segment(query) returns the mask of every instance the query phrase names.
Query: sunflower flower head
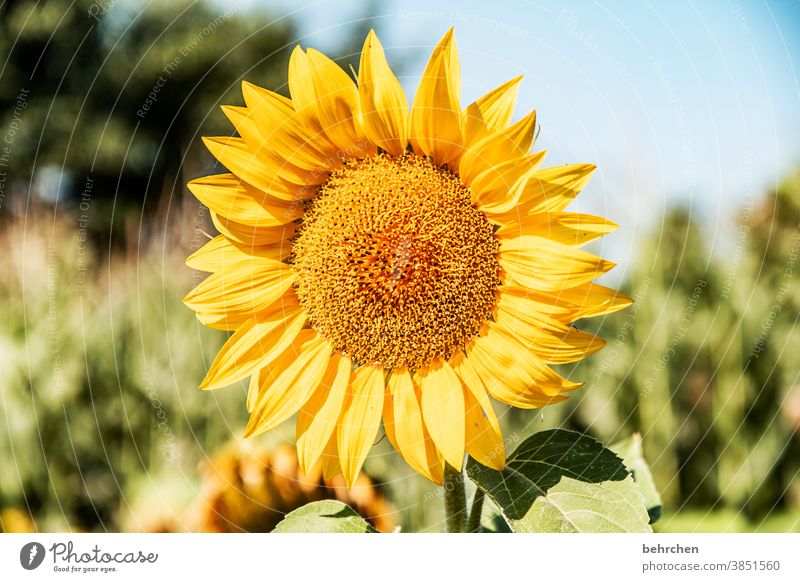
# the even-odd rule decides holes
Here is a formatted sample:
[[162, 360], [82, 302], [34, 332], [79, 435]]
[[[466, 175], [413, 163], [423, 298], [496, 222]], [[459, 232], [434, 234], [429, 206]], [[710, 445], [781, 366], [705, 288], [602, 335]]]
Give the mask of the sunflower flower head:
[[220, 351], [201, 386], [212, 390], [250, 377], [247, 436], [262, 433], [296, 415], [298, 461], [305, 472], [321, 469], [327, 479], [341, 473], [348, 486], [354, 482], [380, 428], [413, 469], [441, 484], [445, 462], [459, 469], [466, 453], [487, 466], [500, 469], [506, 463], [503, 439], [491, 399], [519, 408], [538, 408], [564, 399], [578, 384], [562, 377], [549, 366], [580, 360], [603, 346], [603, 341], [570, 326], [577, 319], [609, 313], [631, 304], [629, 298], [591, 282], [614, 265], [579, 248], [617, 226], [599, 217], [564, 211], [595, 170], [589, 163], [542, 168], [544, 152], [530, 153], [536, 127], [535, 111], [511, 123], [520, 77], [502, 85], [462, 110], [460, 103], [460, 71], [452, 28], [437, 45], [425, 70], [411, 108], [374, 32], [367, 35], [356, 82], [335, 63], [314, 49], [295, 49], [289, 62], [289, 98], [244, 82], [245, 107], [223, 107], [240, 137], [206, 138], [207, 147], [230, 172], [191, 181], [188, 188], [209, 208], [219, 235], [187, 259], [188, 266], [212, 273], [184, 299], [205, 325], [234, 332]]
[[191, 506], [186, 519], [191, 530], [205, 532], [271, 532], [286, 514], [308, 503], [328, 499], [335, 499], [352, 506], [379, 531], [392, 531], [396, 524], [393, 518], [394, 510], [380, 490], [363, 471], [352, 487], [347, 490], [341, 475], [329, 480], [323, 480], [319, 466], [309, 472], [301, 473], [294, 448], [285, 443], [277, 447], [247, 446], [237, 441], [210, 456], [202, 464], [203, 479], [196, 502]]

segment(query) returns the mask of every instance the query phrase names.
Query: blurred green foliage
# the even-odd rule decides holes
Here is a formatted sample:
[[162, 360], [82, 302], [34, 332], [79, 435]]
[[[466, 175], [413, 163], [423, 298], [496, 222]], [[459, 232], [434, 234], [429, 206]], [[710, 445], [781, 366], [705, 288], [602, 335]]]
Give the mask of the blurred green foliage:
[[684, 207], [670, 210], [638, 250], [625, 290], [637, 301], [630, 309], [583, 326], [598, 331], [609, 343], [600, 353], [579, 364], [570, 372], [573, 378], [587, 380], [587, 386], [550, 421], [593, 432], [606, 442], [637, 431], [642, 433], [646, 455], [664, 498], [665, 517], [659, 527], [669, 529], [671, 517], [689, 508], [733, 512], [755, 528], [771, 513], [796, 512], [800, 506], [800, 362], [795, 356], [800, 350], [800, 282], [800, 172], [795, 172], [774, 192], [740, 210], [738, 223], [724, 252], [708, 250], [713, 237]]
[[[190, 469], [207, 447], [213, 448], [231, 436], [227, 421], [238, 427], [244, 420], [237, 390], [206, 395], [195, 388], [223, 337], [199, 326], [180, 300], [192, 283], [191, 273], [183, 264], [182, 253], [166, 253], [156, 244], [140, 257], [114, 257], [101, 264], [62, 222], [55, 227], [44, 219], [17, 223], [3, 232], [5, 276], [0, 287], [0, 344], [4, 350], [0, 415], [6, 428], [0, 438], [0, 506], [28, 509], [42, 529], [74, 528], [82, 531], [112, 527], [117, 513], [126, 509], [132, 483], [162, 468], [179, 467], [190, 449], [198, 449], [189, 465]], [[77, 269], [86, 267], [93, 275], [84, 286], [78, 283]]]
[[166, 2], [134, 3], [113, 0], [37, 2], [32, 0], [10, 0], [0, 4], [0, 73], [4, 90], [0, 93], [0, 123], [5, 129], [18, 117], [7, 173], [6, 203], [21, 214], [30, 197], [59, 201], [66, 209], [78, 206], [87, 177], [94, 181], [91, 232], [93, 239], [106, 242], [114, 225], [120, 234], [127, 210], [150, 213], [172, 193], [181, 193], [187, 178], [202, 173], [209, 160], [199, 140], [200, 135], [230, 134], [231, 128], [216, 106], [241, 101], [240, 82], [244, 77], [279, 91], [285, 86], [285, 69], [295, 34], [290, 19], [272, 19], [268, 13], [251, 14], [234, 4], [227, 8], [189, 0]]

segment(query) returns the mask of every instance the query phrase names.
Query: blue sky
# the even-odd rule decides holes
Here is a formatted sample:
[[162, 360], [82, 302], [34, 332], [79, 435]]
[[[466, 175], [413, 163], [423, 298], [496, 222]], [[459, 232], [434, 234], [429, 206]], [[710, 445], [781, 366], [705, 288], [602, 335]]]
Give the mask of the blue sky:
[[[715, 251], [724, 252], [735, 229], [735, 208], [757, 199], [800, 161], [800, 1], [769, 2], [740, 0], [653, 2], [472, 2], [407, 0], [375, 3], [375, 26], [391, 62], [401, 63], [400, 76], [410, 100], [431, 49], [450, 25], [454, 25], [462, 66], [464, 104], [513, 76], [524, 74], [517, 115], [536, 107], [541, 129], [538, 145], [549, 150], [549, 163], [592, 162], [598, 165], [596, 177], [574, 206], [578, 210], [600, 212], [624, 226], [610, 238], [602, 252], [624, 262], [646, 229], [656, 224], [665, 206], [683, 200], [711, 228]], [[302, 3], [283, 0], [253, 3], [253, 10], [263, 5], [280, 14], [292, 13], [300, 27], [300, 44], [333, 51], [355, 21], [367, 15], [367, 3], [337, 0]]]

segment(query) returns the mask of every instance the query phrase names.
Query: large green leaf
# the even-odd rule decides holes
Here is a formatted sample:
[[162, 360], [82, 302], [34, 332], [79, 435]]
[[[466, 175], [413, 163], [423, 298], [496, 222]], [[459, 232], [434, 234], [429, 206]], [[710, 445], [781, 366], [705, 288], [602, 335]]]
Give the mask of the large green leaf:
[[599, 483], [589, 483], [564, 476], [559, 483], [549, 489], [546, 494], [537, 498], [526, 515], [522, 519], [510, 521], [513, 532], [532, 532], [565, 533], [585, 532], [648, 533], [652, 531], [641, 494], [631, 476], [619, 481], [606, 481]]
[[371, 526], [357, 513], [350, 507], [343, 503], [333, 500], [325, 500], [310, 503], [289, 513], [276, 527], [273, 531], [277, 533], [377, 533], [375, 529]]
[[625, 465], [632, 475], [644, 498], [651, 524], [656, 522], [660, 518], [662, 509], [662, 501], [659, 493], [655, 485], [651, 471], [643, 455], [642, 439], [639, 433], [635, 433], [629, 437], [608, 447], [622, 458]]
[[509, 525], [502, 513], [495, 503], [490, 498], [485, 498], [483, 505], [481, 517], [481, 524], [480, 531], [486, 533], [513, 533]]
[[504, 471], [497, 471], [484, 466], [470, 458], [467, 465], [467, 474], [499, 507], [509, 522], [522, 519], [530, 510], [536, 499], [544, 495], [564, 477], [587, 483], [601, 483], [607, 481], [621, 481], [630, 476], [621, 459], [593, 438], [571, 431], [556, 429], [537, 433], [522, 442], [518, 448], [508, 457]]

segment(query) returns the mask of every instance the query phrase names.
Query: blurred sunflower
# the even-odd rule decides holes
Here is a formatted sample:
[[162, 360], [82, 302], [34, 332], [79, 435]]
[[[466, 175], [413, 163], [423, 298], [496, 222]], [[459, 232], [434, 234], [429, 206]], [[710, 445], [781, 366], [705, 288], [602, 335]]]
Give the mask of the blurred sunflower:
[[501, 85], [462, 110], [460, 106], [460, 72], [452, 28], [433, 50], [411, 109], [373, 31], [365, 40], [356, 84], [338, 65], [316, 50], [296, 48], [290, 57], [288, 82], [291, 99], [245, 82], [242, 87], [246, 107], [222, 107], [241, 137], [206, 138], [207, 148], [231, 172], [191, 181], [189, 188], [209, 209], [220, 234], [186, 260], [190, 267], [212, 273], [184, 299], [206, 326], [235, 331], [215, 359], [201, 387], [210, 390], [251, 377], [247, 403], [250, 419], [245, 435], [263, 433], [297, 413], [297, 455], [305, 472], [320, 463], [326, 478], [342, 472], [348, 486], [354, 482], [382, 423], [389, 440], [415, 470], [441, 484], [445, 462], [460, 470], [465, 452], [489, 467], [502, 468], [506, 459], [502, 434], [489, 396], [514, 407], [536, 408], [565, 399], [565, 392], [578, 387], [548, 366], [576, 361], [598, 350], [605, 342], [570, 326], [578, 318], [607, 314], [631, 304], [628, 298], [590, 281], [614, 265], [578, 248], [617, 227], [599, 217], [563, 211], [587, 182], [595, 166], [586, 164], [541, 168], [544, 152], [530, 153], [536, 126], [535, 111], [510, 124], [520, 77]]
[[271, 532], [286, 514], [308, 503], [325, 499], [336, 499], [351, 506], [375, 528], [383, 532], [392, 531], [396, 525], [394, 517], [395, 511], [372, 480], [362, 471], [351, 488], [346, 488], [341, 475], [329, 480], [323, 479], [319, 467], [304, 474], [300, 473], [296, 452], [293, 447], [285, 444], [277, 447], [247, 447], [237, 442], [214, 454], [203, 462], [203, 482], [199, 498], [190, 511], [188, 521], [192, 531], [215, 532]]
[[32, 533], [36, 532], [36, 527], [29, 513], [20, 508], [10, 508], [0, 509], [0, 533]]

